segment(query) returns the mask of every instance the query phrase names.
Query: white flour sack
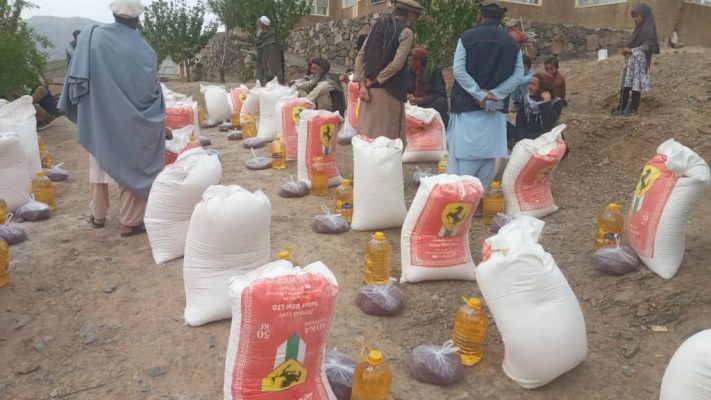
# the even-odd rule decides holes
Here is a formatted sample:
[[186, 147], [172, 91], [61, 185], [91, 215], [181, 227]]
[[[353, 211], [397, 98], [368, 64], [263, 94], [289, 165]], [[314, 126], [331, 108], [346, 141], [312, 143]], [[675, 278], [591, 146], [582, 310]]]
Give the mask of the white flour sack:
[[645, 265], [662, 278], [669, 279], [676, 274], [682, 262], [685, 250], [685, 238], [687, 222], [690, 216], [706, 193], [711, 183], [711, 176], [708, 164], [690, 149], [671, 139], [658, 146], [657, 155], [647, 162], [643, 169], [635, 191], [626, 226], [627, 236], [629, 243]]
[[360, 135], [353, 138], [354, 180], [354, 207], [351, 228], [355, 230], [366, 231], [401, 227], [407, 213], [404, 196], [404, 185], [402, 165], [402, 151], [403, 145], [400, 139], [392, 140], [382, 136], [375, 139]]
[[245, 85], [241, 85], [235, 88], [230, 91], [229, 98], [231, 108], [234, 113], [240, 114], [243, 105], [249, 93], [249, 89]]
[[340, 184], [342, 179], [337, 164], [337, 143], [336, 136], [343, 119], [338, 112], [331, 112], [323, 110], [305, 110], [300, 113], [300, 119], [297, 132], [298, 138], [298, 155], [297, 167], [298, 179], [311, 184], [311, 168], [315, 157], [322, 157], [328, 170], [329, 186], [336, 186]]
[[197, 103], [193, 101], [191, 97], [182, 101], [166, 101], [166, 127], [172, 129], [182, 128], [188, 125], [196, 125], [197, 117]]
[[402, 282], [417, 282], [429, 280], [452, 279], [475, 280], [476, 275], [475, 265], [471, 255], [469, 230], [472, 217], [484, 192], [481, 182], [475, 177], [442, 174], [421, 179], [417, 193], [411, 205], [402, 228], [401, 240]]
[[188, 145], [191, 134], [194, 132], [194, 125], [188, 125], [174, 130], [172, 130], [173, 138], [165, 141], [166, 153], [166, 165], [169, 165], [175, 162], [179, 154], [186, 150], [186, 146]]
[[406, 123], [407, 145], [403, 155], [403, 162], [407, 163], [416, 162], [438, 162], [443, 158], [447, 150], [445, 126], [439, 112], [431, 108], [422, 108], [410, 105], [406, 103], [405, 107], [406, 113]]
[[217, 124], [231, 119], [231, 107], [228, 98], [228, 94], [224, 86], [205, 85], [201, 85], [200, 90], [204, 95], [208, 118], [208, 124]]
[[4, 199], [8, 205], [9, 211], [13, 211], [26, 203], [30, 198], [30, 193], [31, 181], [26, 169], [26, 160], [20, 137], [16, 134], [11, 132], [0, 133], [0, 198]]
[[515, 145], [503, 174], [502, 185], [506, 203], [506, 215], [519, 216], [525, 215], [540, 218], [542, 218], [559, 210], [551, 193], [552, 175], [564, 155], [566, 147], [561, 134], [567, 126], [563, 124], [558, 126], [548, 133], [542, 135], [535, 140], [527, 139], [521, 140]]
[[503, 369], [507, 376], [526, 389], [532, 389], [545, 385], [580, 364], [587, 356], [587, 345], [585, 321], [577, 298], [551, 255], [544, 250], [538, 241], [545, 222], [531, 217], [522, 216], [502, 227], [497, 235], [486, 240], [483, 247], [483, 260], [476, 269], [477, 283], [499, 330], [505, 347]]
[[711, 399], [711, 329], [696, 333], [685, 341], [674, 354], [663, 376], [659, 400], [706, 400]]
[[260, 101], [258, 133], [258, 137], [271, 142], [281, 129], [280, 125], [277, 124], [276, 109], [276, 104], [279, 100], [286, 99], [292, 99], [297, 97], [297, 92], [287, 87], [276, 84], [277, 85], [267, 85], [260, 95]]
[[242, 105], [240, 112], [240, 121], [241, 125], [245, 125], [246, 119], [248, 115], [250, 119], [253, 118], [257, 127], [260, 119], [260, 96], [264, 89], [257, 83], [249, 92], [246, 97]]
[[187, 232], [193, 210], [200, 201], [204, 192], [209, 186], [220, 184], [222, 169], [218, 155], [208, 155], [203, 148], [195, 148], [180, 155], [175, 163], [167, 167], [158, 175], [153, 184], [148, 198], [144, 220], [154, 260], [157, 265], [183, 256]]
[[291, 262], [280, 260], [266, 265], [246, 275], [233, 278], [229, 285], [229, 293], [232, 303], [232, 321], [225, 365], [224, 400], [336, 400], [327, 380], [323, 363], [326, 340], [335, 312], [338, 285], [335, 277], [323, 262], [312, 263], [304, 268], [294, 267]]
[[297, 130], [300, 120], [300, 113], [305, 110], [309, 110], [314, 108], [314, 104], [306, 98], [296, 98], [294, 99], [283, 99], [277, 102], [276, 107], [276, 122], [286, 147], [286, 159], [289, 161], [297, 160], [298, 150], [298, 139]]
[[265, 194], [259, 191], [252, 193], [237, 185], [229, 186], [211, 186], [204, 192], [201, 202], [196, 206], [191, 218], [186, 240], [183, 269], [186, 297], [185, 320], [190, 326], [198, 326], [214, 321], [230, 318], [231, 314], [228, 292], [228, 282], [232, 277], [243, 275], [267, 263], [270, 256], [270, 234], [271, 204]]
[[12, 102], [0, 104], [0, 132], [12, 132], [18, 135], [21, 143], [25, 159], [25, 166], [27, 174], [30, 179], [35, 176], [36, 172], [42, 170], [38, 142], [36, 126], [35, 109], [32, 102], [32, 97], [28, 96], [23, 96]]
[[345, 122], [341, 132], [340, 131], [339, 136], [348, 137], [352, 138], [357, 135], [358, 117], [358, 113], [360, 102], [360, 87], [358, 82], [349, 82], [347, 89], [347, 105]]

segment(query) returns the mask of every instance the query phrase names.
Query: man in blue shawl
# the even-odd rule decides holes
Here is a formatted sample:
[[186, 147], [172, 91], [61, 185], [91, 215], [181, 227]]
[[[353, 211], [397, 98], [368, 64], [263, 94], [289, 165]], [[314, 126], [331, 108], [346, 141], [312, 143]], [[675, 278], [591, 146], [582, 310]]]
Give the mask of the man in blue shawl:
[[108, 183], [112, 180], [119, 184], [121, 205], [119, 216], [121, 236], [129, 236], [145, 232], [143, 221], [147, 199], [153, 182], [164, 166], [165, 136], [171, 133], [165, 129], [165, 103], [157, 73], [157, 55], [137, 30], [140, 24], [139, 17], [144, 8], [138, 0], [115, 0], [110, 4], [116, 23], [91, 26], [82, 29], [66, 78], [59, 105], [66, 113], [68, 118], [77, 124], [79, 143], [91, 153], [90, 171], [93, 197], [90, 221], [97, 228], [103, 226], [108, 208]]

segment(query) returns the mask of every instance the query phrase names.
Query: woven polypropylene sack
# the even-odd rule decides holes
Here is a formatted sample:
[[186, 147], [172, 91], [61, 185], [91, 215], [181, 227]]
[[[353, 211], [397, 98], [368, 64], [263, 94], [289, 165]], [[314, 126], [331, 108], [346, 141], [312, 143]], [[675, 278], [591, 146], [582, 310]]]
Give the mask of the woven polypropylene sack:
[[283, 99], [276, 103], [276, 120], [279, 127], [280, 125], [280, 132], [286, 147], [286, 159], [289, 161], [297, 160], [298, 154], [298, 138], [297, 129], [300, 122], [300, 115], [302, 111], [313, 109], [315, 105], [306, 98], [297, 98], [293, 99]]
[[228, 98], [228, 94], [224, 86], [206, 85], [208, 86], [201, 85], [201, 91], [204, 95], [208, 118], [208, 124], [218, 124], [231, 119], [231, 107]]
[[297, 92], [287, 87], [279, 85], [266, 87], [260, 95], [260, 115], [258, 131], [258, 137], [262, 138], [266, 141], [273, 141], [282, 127], [277, 124], [276, 109], [276, 104], [279, 100], [286, 99], [292, 99], [297, 97]]
[[311, 170], [315, 157], [322, 157], [327, 169], [329, 187], [340, 185], [342, 179], [337, 162], [337, 145], [336, 136], [343, 118], [336, 112], [331, 112], [323, 110], [305, 110], [300, 113], [300, 119], [297, 131], [298, 139], [298, 149], [297, 171], [298, 179], [308, 182], [311, 186]]
[[706, 400], [711, 399], [711, 328], [697, 333], [687, 339], [676, 351], [670, 361], [663, 376], [660, 393], [659, 400]]
[[447, 152], [446, 135], [446, 130], [441, 116], [438, 111], [431, 108], [423, 108], [406, 104], [406, 123], [407, 145], [403, 154], [403, 163], [420, 162], [437, 162], [441, 160]]
[[0, 104], [0, 132], [14, 132], [20, 139], [22, 149], [25, 159], [25, 166], [27, 175], [30, 179], [35, 176], [36, 172], [41, 170], [41, 162], [39, 152], [39, 148], [37, 130], [37, 125], [32, 97], [28, 96], [23, 96], [18, 99], [9, 103]]
[[31, 181], [26, 169], [26, 160], [19, 135], [12, 133], [0, 133], [0, 198], [5, 200], [10, 211], [13, 211], [27, 202], [30, 196]]

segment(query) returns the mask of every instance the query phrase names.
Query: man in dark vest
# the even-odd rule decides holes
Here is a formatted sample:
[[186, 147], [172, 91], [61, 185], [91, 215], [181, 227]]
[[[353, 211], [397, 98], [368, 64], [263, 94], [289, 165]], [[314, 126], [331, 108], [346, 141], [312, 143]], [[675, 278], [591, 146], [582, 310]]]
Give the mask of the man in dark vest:
[[421, 16], [423, 8], [415, 0], [398, 0], [392, 13], [381, 16], [371, 30], [356, 59], [354, 82], [359, 82], [361, 102], [358, 123], [358, 132], [373, 138], [384, 136], [393, 139], [400, 138], [405, 140], [406, 136], [404, 104], [407, 100], [409, 77], [407, 61], [412, 45], [414, 34], [408, 27]]
[[478, 177], [487, 190], [493, 178], [495, 159], [507, 156], [506, 120], [508, 97], [516, 88], [523, 77], [523, 62], [520, 47], [513, 37], [500, 27], [506, 8], [494, 1], [485, 1], [481, 7], [477, 25], [462, 34], [458, 42], [453, 63], [453, 72], [455, 80], [451, 93], [451, 117], [447, 135], [449, 156], [447, 173], [461, 175], [469, 175]]

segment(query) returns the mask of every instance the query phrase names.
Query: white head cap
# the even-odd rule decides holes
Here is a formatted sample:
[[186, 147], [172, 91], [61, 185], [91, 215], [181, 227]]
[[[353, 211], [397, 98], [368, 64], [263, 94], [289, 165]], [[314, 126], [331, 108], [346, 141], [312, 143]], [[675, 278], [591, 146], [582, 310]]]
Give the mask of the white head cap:
[[136, 18], [140, 16], [144, 11], [144, 7], [139, 0], [115, 0], [110, 3], [110, 8], [113, 14], [121, 17], [128, 18]]
[[270, 20], [267, 16], [262, 16], [259, 18], [259, 22], [266, 26], [270, 26], [271, 21]]

